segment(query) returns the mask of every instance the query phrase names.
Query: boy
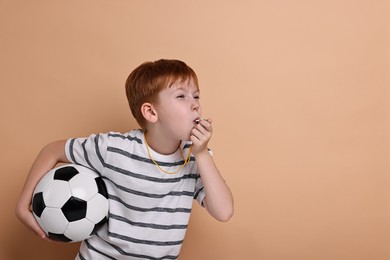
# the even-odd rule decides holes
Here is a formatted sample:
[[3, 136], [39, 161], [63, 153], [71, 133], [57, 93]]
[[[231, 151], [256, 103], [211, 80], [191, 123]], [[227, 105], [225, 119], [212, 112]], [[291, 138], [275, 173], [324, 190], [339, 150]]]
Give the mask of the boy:
[[94, 169], [101, 174], [106, 184], [109, 195], [110, 210], [108, 223], [93, 236], [82, 243], [77, 259], [177, 259], [186, 231], [194, 198], [218, 221], [228, 221], [233, 213], [233, 199], [230, 191], [214, 163], [207, 146], [212, 134], [212, 119], [201, 119], [198, 82], [195, 72], [183, 62], [178, 60], [160, 60], [142, 64], [131, 73], [126, 82], [126, 93], [132, 113], [142, 129], [133, 130], [124, 134], [114, 132], [54, 142], [43, 148], [33, 165], [27, 178], [16, 208], [17, 217], [43, 239], [49, 240], [38, 225], [30, 211], [32, 192], [42, 176], [60, 162], [68, 162], [80, 164]]

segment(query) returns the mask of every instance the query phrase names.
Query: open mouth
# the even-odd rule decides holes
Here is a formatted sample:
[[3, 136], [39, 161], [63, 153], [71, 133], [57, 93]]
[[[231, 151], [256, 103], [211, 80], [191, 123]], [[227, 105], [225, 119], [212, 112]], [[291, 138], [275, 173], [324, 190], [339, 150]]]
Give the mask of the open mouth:
[[206, 120], [202, 118], [198, 118], [194, 120], [194, 123], [199, 124], [201, 120]]

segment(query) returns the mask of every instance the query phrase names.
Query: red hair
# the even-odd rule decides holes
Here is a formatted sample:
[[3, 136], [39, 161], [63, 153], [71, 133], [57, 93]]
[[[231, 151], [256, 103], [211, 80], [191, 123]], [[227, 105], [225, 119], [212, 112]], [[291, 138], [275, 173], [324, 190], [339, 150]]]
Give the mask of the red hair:
[[179, 60], [171, 60], [161, 59], [154, 62], [145, 62], [132, 71], [128, 77], [125, 85], [127, 98], [131, 111], [141, 128], [145, 129], [145, 119], [141, 112], [141, 107], [144, 103], [148, 102], [153, 104], [157, 101], [157, 97], [159, 92], [166, 88], [179, 83], [189, 82], [192, 79], [198, 88], [198, 81], [196, 73], [185, 63]]

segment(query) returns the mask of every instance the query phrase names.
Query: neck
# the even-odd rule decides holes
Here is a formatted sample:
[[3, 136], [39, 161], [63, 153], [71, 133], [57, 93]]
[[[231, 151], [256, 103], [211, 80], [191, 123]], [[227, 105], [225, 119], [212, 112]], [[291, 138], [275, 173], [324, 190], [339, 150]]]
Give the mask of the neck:
[[148, 132], [145, 132], [145, 138], [148, 145], [151, 149], [158, 153], [165, 155], [174, 154], [172, 153], [176, 152], [180, 144], [180, 140], [172, 140], [163, 136], [162, 135], [157, 133], [157, 134], [150, 131], [146, 131]]

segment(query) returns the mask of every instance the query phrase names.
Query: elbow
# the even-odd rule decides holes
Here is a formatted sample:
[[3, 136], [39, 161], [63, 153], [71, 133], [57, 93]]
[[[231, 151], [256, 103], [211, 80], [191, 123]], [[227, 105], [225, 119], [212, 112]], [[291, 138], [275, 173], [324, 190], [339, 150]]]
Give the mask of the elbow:
[[234, 209], [232, 208], [228, 210], [226, 210], [222, 213], [218, 214], [219, 215], [214, 216], [215, 219], [221, 222], [226, 222], [228, 221], [233, 217], [234, 213]]
[[232, 209], [229, 213], [222, 217], [219, 221], [223, 222], [227, 222], [228, 221], [232, 218], [234, 214], [234, 210]]
[[223, 202], [218, 204], [220, 205], [222, 204], [225, 206], [219, 207], [214, 207], [210, 206], [207, 200], [207, 196], [203, 201], [203, 204], [207, 210], [210, 215], [218, 221], [222, 222], [226, 222], [230, 220], [234, 214], [234, 205], [233, 201], [223, 203]]
[[23, 207], [22, 207], [20, 202], [18, 202], [14, 210], [14, 213], [17, 219], [21, 221], [23, 221]]

